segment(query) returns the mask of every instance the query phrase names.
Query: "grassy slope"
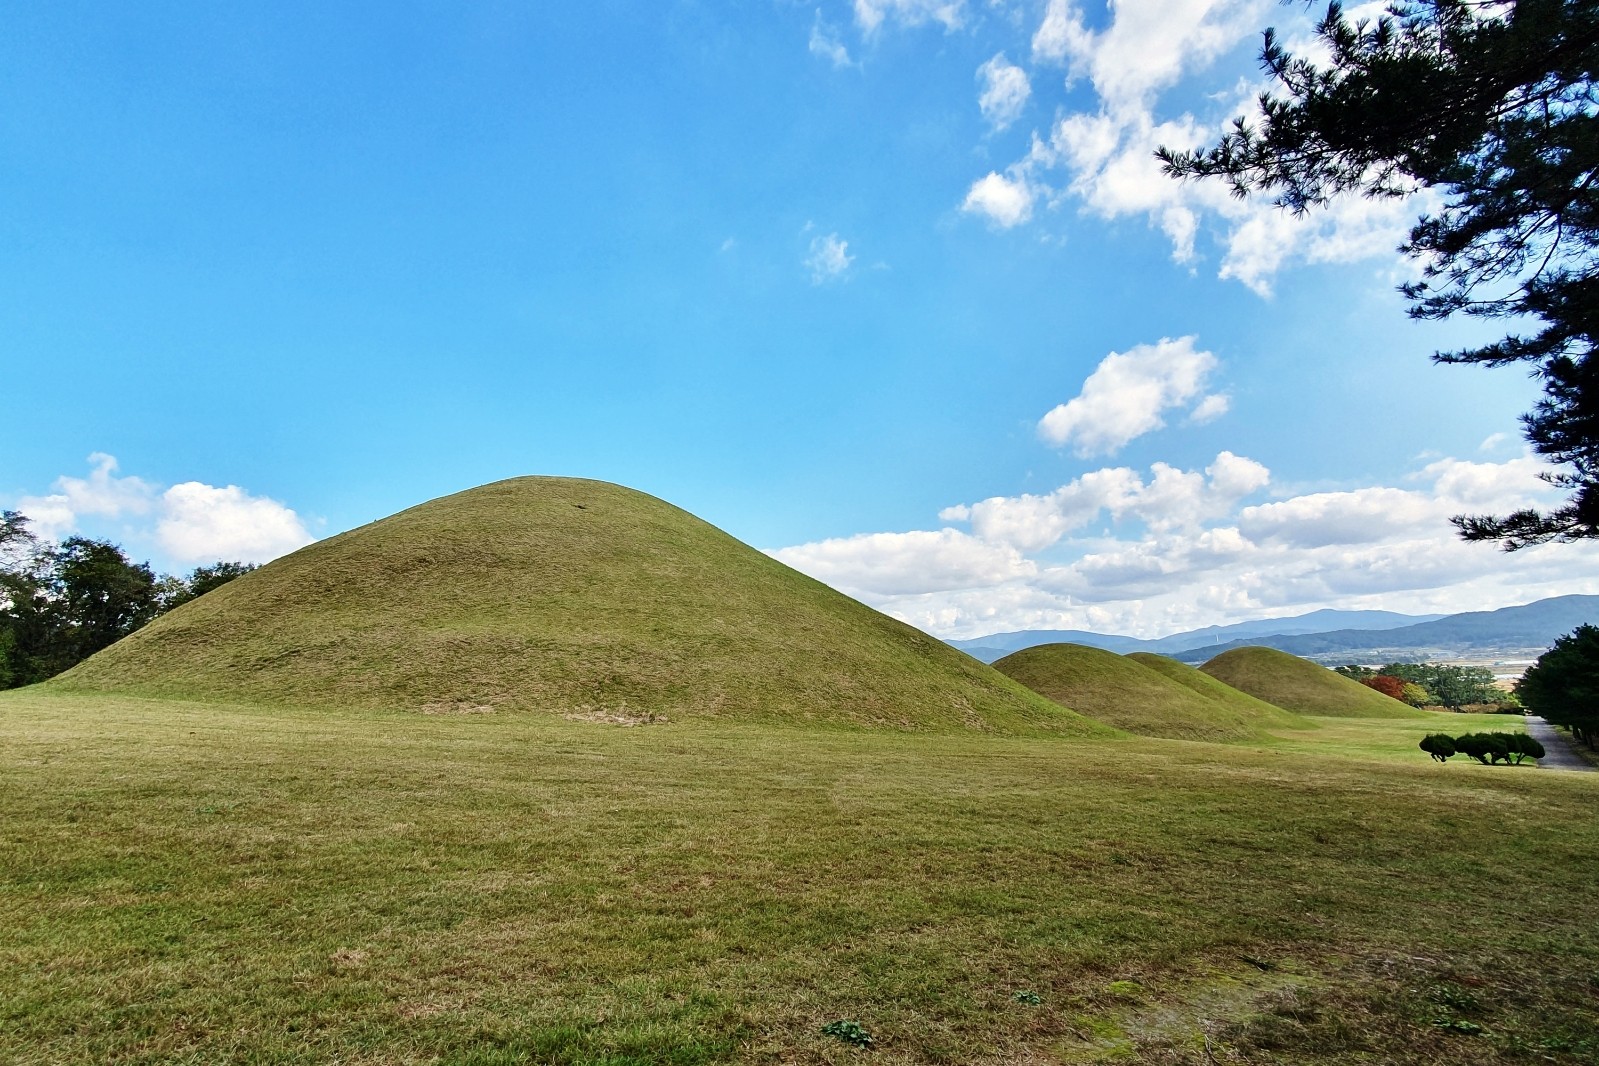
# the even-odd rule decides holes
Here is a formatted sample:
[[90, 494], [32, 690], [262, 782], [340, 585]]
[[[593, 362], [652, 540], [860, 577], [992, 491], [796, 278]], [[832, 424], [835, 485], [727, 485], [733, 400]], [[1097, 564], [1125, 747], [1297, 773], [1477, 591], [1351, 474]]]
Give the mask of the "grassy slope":
[[1413, 708], [1319, 665], [1281, 651], [1263, 647], [1247, 647], [1222, 653], [1201, 666], [1202, 671], [1234, 688], [1288, 710], [1311, 716], [1370, 718], [1422, 718], [1428, 713]]
[[456, 494], [307, 547], [179, 609], [50, 683], [59, 689], [119, 691], [165, 697], [371, 708], [537, 710], [593, 715], [792, 719], [883, 727], [1093, 733], [1101, 728], [1049, 703], [961, 653], [803, 576], [680, 509], [638, 492], [596, 481], [523, 477]]
[[1235, 689], [1198, 669], [1167, 656], [1152, 653], [1134, 652], [1126, 657], [1226, 707], [1242, 722], [1253, 722], [1260, 728], [1295, 729], [1314, 728], [1314, 724], [1302, 716]]
[[[783, 729], [704, 720], [624, 730], [545, 716], [435, 717], [356, 709], [340, 715], [31, 691], [0, 694], [0, 991], [0, 1061], [19, 1064], [295, 1063], [594, 1064], [865, 1061], [818, 1031], [832, 1019], [855, 1018], [877, 1037], [874, 1063], [1084, 1061], [1471, 1064], [1591, 1061], [1599, 1046], [1591, 1004], [1599, 931], [1581, 905], [1599, 861], [1599, 776], [1363, 756], [1358, 729], [1410, 744], [1434, 722], [1338, 722], [1342, 755], [1312, 748], [1325, 731], [1295, 733], [1306, 754], [1248, 746]], [[1435, 1020], [1468, 1020], [1486, 1032], [1471, 1038], [1435, 1026]]]
[[1070, 706], [1099, 721], [1142, 735], [1178, 739], [1238, 739], [1255, 735], [1263, 728], [1282, 724], [1203, 696], [1130, 658], [1085, 645], [1058, 643], [1023, 649], [995, 662], [994, 668], [1055, 702]]

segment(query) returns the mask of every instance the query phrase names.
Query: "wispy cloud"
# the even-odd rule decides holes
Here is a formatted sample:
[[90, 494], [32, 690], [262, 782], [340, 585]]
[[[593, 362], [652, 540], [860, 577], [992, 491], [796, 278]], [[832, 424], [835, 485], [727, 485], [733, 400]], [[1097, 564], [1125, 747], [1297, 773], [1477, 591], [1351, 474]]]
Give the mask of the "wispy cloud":
[[942, 26], [947, 32], [962, 28], [966, 20], [966, 0], [854, 0], [853, 4], [856, 22], [865, 33], [874, 33], [887, 22], [913, 27], [934, 23]]
[[813, 284], [820, 285], [844, 279], [848, 274], [855, 257], [849, 254], [847, 241], [840, 238], [836, 232], [812, 237], [804, 265], [810, 273]]
[[854, 63], [836, 28], [826, 23], [818, 9], [811, 29], [808, 46], [810, 53], [828, 60], [836, 68], [852, 67]]

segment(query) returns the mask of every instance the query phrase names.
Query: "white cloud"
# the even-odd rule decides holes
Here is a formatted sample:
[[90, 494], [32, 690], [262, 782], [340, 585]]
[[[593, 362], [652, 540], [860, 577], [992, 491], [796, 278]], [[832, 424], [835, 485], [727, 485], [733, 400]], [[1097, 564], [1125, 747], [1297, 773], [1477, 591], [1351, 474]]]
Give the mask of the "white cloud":
[[962, 211], [983, 215], [999, 228], [1010, 228], [1027, 221], [1032, 215], [1034, 193], [1025, 180], [1006, 177], [996, 172], [991, 173], [973, 183], [962, 206]]
[[1510, 434], [1503, 432], [1494, 432], [1484, 439], [1479, 446], [1479, 451], [1486, 452], [1497, 450], [1502, 445], [1508, 443], [1511, 439]]
[[855, 257], [848, 254], [848, 242], [839, 238], [835, 232], [822, 236], [813, 237], [809, 246], [809, 253], [803, 263], [810, 272], [813, 284], [819, 285], [845, 277]]
[[979, 106], [984, 117], [995, 130], [1001, 130], [1012, 124], [1020, 115], [1031, 93], [1031, 86], [1026, 72], [1021, 68], [1008, 62], [1002, 52], [992, 57], [978, 68], [978, 77], [981, 83]]
[[137, 476], [117, 477], [118, 460], [102, 452], [90, 456], [92, 468], [87, 478], [58, 477], [51, 495], [23, 497], [15, 507], [29, 518], [32, 531], [51, 540], [82, 531], [84, 519], [115, 519], [123, 522], [115, 539], [152, 540], [176, 563], [223, 561], [265, 562], [310, 543], [314, 539], [297, 513], [278, 501], [252, 495], [238, 486], [215, 487], [191, 480], [162, 490]]
[[1041, 436], [1056, 446], [1072, 444], [1081, 456], [1113, 453], [1135, 438], [1164, 426], [1163, 411], [1195, 403], [1194, 420], [1209, 420], [1226, 410], [1225, 398], [1202, 395], [1206, 381], [1218, 362], [1212, 353], [1195, 349], [1195, 337], [1190, 336], [1137, 346], [1125, 353], [1110, 352], [1084, 383], [1078, 396], [1046, 413], [1037, 425]]
[[170, 487], [162, 496], [162, 514], [156, 530], [160, 545], [177, 561], [194, 563], [216, 560], [265, 562], [304, 546], [314, 540], [296, 513], [278, 501], [251, 495], [237, 486], [216, 487], [197, 482], [186, 482]]
[[876, 32], [885, 22], [890, 20], [904, 26], [915, 27], [932, 22], [942, 25], [947, 32], [961, 28], [965, 19], [965, 0], [854, 0], [854, 10], [857, 23], [868, 34]]
[[27, 515], [34, 533], [50, 539], [57, 539], [76, 530], [79, 516], [114, 518], [148, 513], [154, 504], [155, 488], [138, 477], [117, 477], [118, 462], [113, 456], [96, 451], [87, 458], [93, 468], [85, 479], [63, 475], [56, 480], [51, 495], [25, 497], [18, 501], [16, 509]]
[[1034, 35], [1031, 44], [1034, 61], [1060, 63], [1068, 54], [1079, 53], [1086, 49], [1088, 35], [1082, 24], [1080, 16], [1068, 0], [1049, 0], [1044, 17]]
[[846, 68], [854, 65], [847, 48], [838, 35], [835, 29], [824, 22], [818, 10], [810, 34], [808, 47], [811, 54], [827, 59], [836, 68]]
[[1230, 408], [1230, 397], [1222, 393], [1207, 395], [1194, 407], [1189, 416], [1189, 422], [1198, 425], [1209, 423], [1227, 413]]
[[1158, 463], [1144, 476], [1121, 466], [1088, 472], [1052, 492], [1003, 497], [946, 507], [943, 521], [970, 524], [970, 534], [954, 529], [864, 535], [784, 549], [774, 555], [912, 624], [943, 636], [966, 637], [1023, 628], [1076, 628], [1154, 636], [1217, 621], [1298, 613], [1322, 607], [1375, 608], [1423, 613], [1482, 609], [1573, 592], [1599, 593], [1599, 558], [1579, 545], [1546, 545], [1507, 555], [1492, 545], [1463, 543], [1447, 520], [1454, 514], [1550, 505], [1559, 495], [1536, 476], [1544, 467], [1528, 455], [1497, 464], [1439, 458], [1412, 472], [1402, 485], [1372, 485], [1250, 504], [1248, 497], [1266, 489], [1271, 475], [1261, 463], [1224, 451], [1201, 472]]
[[834, 539], [777, 550], [771, 554], [796, 569], [851, 592], [884, 595], [901, 595], [984, 586], [1031, 574], [1037, 568], [1011, 546], [989, 543], [953, 529], [899, 533], [877, 533]]
[[[1141, 217], [1168, 237], [1175, 262], [1192, 263], [1201, 258], [1200, 235], [1213, 233], [1218, 253], [1217, 276], [1238, 281], [1262, 296], [1270, 296], [1275, 275], [1294, 264], [1347, 262], [1394, 256], [1416, 214], [1435, 206], [1433, 200], [1372, 200], [1350, 195], [1297, 218], [1258, 196], [1238, 201], [1217, 181], [1178, 182], [1166, 176], [1154, 154], [1157, 147], [1191, 150], [1218, 140], [1237, 115], [1256, 118], [1259, 93], [1267, 87], [1256, 72], [1251, 52], [1271, 8], [1266, 0], [1118, 0], [1108, 5], [1109, 21], [1092, 30], [1078, 0], [1049, 0], [1030, 42], [1032, 63], [1066, 67], [1065, 89], [1086, 80], [1094, 94], [1087, 108], [1062, 95], [1050, 126], [1034, 132], [1028, 153], [971, 185], [962, 209], [984, 214], [1004, 229], [1033, 220], [1035, 200], [1044, 195], [1053, 207], [1074, 199], [1085, 213], [1106, 220]], [[1289, 13], [1272, 19], [1298, 50], [1315, 52], [1308, 15]], [[1167, 104], [1166, 95], [1180, 84], [1198, 109], [1186, 110]], [[1210, 81], [1211, 95], [1200, 98], [1188, 88], [1201, 73]], [[1014, 120], [1008, 111], [992, 120], [997, 128]], [[1224, 57], [1237, 65], [1223, 71], [1216, 66]]]

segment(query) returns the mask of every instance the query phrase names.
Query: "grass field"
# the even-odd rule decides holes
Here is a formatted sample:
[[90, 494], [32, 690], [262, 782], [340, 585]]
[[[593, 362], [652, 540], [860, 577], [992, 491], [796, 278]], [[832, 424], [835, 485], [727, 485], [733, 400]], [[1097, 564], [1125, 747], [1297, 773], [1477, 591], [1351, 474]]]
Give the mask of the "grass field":
[[[1410, 746], [1438, 721], [1319, 721], [1320, 728], [1234, 745], [1131, 739], [1030, 738], [785, 728], [708, 719], [624, 728], [536, 715], [290, 710], [29, 691], [0, 697], [0, 1061], [11, 1063], [626, 1063], [1593, 1062], [1599, 1054], [1599, 934], [1590, 907], [1599, 854], [1598, 776], [1428, 761]], [[876, 1041], [863, 1051], [820, 1032], [833, 1020], [857, 1021]]]

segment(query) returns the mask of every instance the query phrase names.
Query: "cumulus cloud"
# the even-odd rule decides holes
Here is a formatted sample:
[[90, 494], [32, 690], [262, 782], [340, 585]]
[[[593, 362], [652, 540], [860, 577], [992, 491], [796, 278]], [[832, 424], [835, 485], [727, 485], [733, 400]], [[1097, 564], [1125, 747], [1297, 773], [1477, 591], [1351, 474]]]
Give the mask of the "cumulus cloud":
[[1111, 352], [1085, 381], [1078, 396], [1051, 409], [1038, 423], [1039, 434], [1054, 446], [1072, 445], [1079, 456], [1113, 453], [1137, 437], [1164, 426], [1163, 412], [1193, 404], [1192, 420], [1205, 422], [1222, 414], [1228, 405], [1224, 397], [1204, 394], [1206, 382], [1218, 364], [1214, 354], [1195, 348], [1196, 337], [1189, 336], [1136, 346], [1125, 353]]
[[842, 279], [846, 276], [855, 257], [848, 254], [848, 242], [842, 239], [834, 232], [823, 236], [817, 236], [811, 240], [804, 264], [811, 274], [812, 283], [818, 285]]
[[154, 505], [156, 493], [155, 487], [136, 477], [117, 477], [118, 463], [114, 456], [98, 452], [87, 457], [92, 469], [86, 478], [63, 475], [54, 482], [52, 493], [42, 496], [27, 496], [18, 501], [16, 509], [28, 516], [34, 532], [47, 538], [57, 539], [76, 530], [78, 516], [114, 518], [148, 513]]
[[977, 76], [980, 82], [979, 105], [982, 115], [995, 130], [1002, 130], [1012, 124], [1020, 115], [1031, 93], [1031, 87], [1027, 74], [1022, 68], [1008, 62], [1002, 52], [992, 57], [978, 68]]
[[1032, 215], [1034, 192], [1024, 179], [1007, 177], [995, 172], [991, 172], [973, 183], [962, 206], [963, 211], [984, 216], [998, 228], [1011, 228], [1027, 221]]
[[53, 494], [18, 499], [16, 508], [29, 518], [32, 531], [52, 540], [83, 531], [84, 519], [114, 519], [122, 522], [118, 536], [152, 541], [175, 562], [185, 564], [218, 561], [265, 562], [310, 543], [314, 539], [297, 513], [279, 501], [253, 495], [238, 486], [216, 487], [192, 480], [161, 490], [157, 485], [134, 476], [119, 477], [117, 459], [102, 452], [90, 455], [91, 471], [86, 478], [63, 476], [55, 480]]
[[1537, 476], [1544, 467], [1529, 455], [1498, 463], [1441, 458], [1413, 470], [1401, 483], [1253, 499], [1271, 488], [1268, 468], [1250, 458], [1223, 451], [1201, 471], [1157, 463], [1144, 473], [1120, 466], [1089, 471], [1050, 492], [1003, 496], [946, 507], [938, 516], [950, 526], [934, 531], [869, 534], [782, 549], [775, 556], [914, 625], [949, 638], [1028, 628], [1080, 628], [1150, 637], [1230, 618], [1291, 614], [1322, 607], [1379, 608], [1419, 613], [1470, 610], [1573, 592], [1599, 593], [1599, 558], [1575, 545], [1546, 545], [1506, 555], [1491, 545], [1463, 543], [1447, 520], [1454, 514], [1550, 505], [1558, 494]]
[[181, 562], [194, 563], [220, 559], [254, 562], [268, 561], [311, 543], [313, 539], [296, 513], [278, 501], [252, 495], [235, 485], [219, 487], [191, 481], [172, 486], [161, 496], [161, 516], [157, 526], [157, 538], [170, 557]]

